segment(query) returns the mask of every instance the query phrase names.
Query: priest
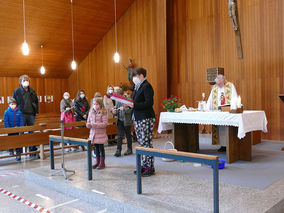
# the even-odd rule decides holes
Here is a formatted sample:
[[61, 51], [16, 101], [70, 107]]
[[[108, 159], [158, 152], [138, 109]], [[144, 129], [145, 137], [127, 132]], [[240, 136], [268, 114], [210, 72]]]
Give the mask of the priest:
[[[218, 110], [221, 106], [226, 105], [230, 105], [232, 97], [233, 98], [237, 98], [237, 92], [235, 88], [234, 84], [226, 80], [224, 75], [218, 74], [215, 80], [216, 84], [213, 86], [209, 97], [207, 103], [207, 109], [210, 110]], [[226, 151], [226, 140], [222, 140], [218, 138], [219, 134], [224, 131], [224, 128], [217, 128], [219, 127], [213, 125], [212, 128], [212, 144], [217, 146], [220, 142], [221, 147], [217, 151], [222, 152]]]

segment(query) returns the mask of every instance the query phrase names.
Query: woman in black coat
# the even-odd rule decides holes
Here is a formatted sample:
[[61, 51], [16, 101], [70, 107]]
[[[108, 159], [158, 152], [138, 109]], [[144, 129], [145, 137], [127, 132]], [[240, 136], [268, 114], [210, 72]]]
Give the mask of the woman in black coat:
[[[154, 92], [152, 87], [150, 83], [146, 79], [146, 73], [147, 71], [143, 68], [140, 67], [133, 70], [133, 81], [135, 85], [135, 88], [132, 95], [133, 104], [128, 105], [133, 108], [132, 118], [134, 122], [135, 131], [136, 133], [137, 139], [139, 146], [153, 148], [152, 141], [153, 130], [155, 123], [155, 114], [153, 108], [154, 101], [153, 100]], [[143, 155], [141, 164], [142, 166], [142, 176], [149, 176], [154, 175], [155, 171], [154, 166], [154, 158], [150, 156]]]
[[86, 121], [89, 111], [90, 107], [87, 98], [86, 98], [84, 90], [79, 90], [77, 94], [77, 98], [74, 101], [74, 108], [76, 121]]

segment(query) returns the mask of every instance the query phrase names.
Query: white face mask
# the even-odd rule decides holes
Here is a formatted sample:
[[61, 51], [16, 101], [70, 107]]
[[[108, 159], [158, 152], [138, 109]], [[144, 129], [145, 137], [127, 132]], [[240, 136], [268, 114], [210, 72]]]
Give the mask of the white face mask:
[[100, 105], [99, 104], [95, 104], [93, 107], [94, 110], [97, 111], [100, 109]]
[[80, 97], [82, 100], [85, 96], [85, 94], [80, 94]]
[[10, 107], [13, 111], [16, 107], [16, 105], [14, 104], [10, 104]]
[[70, 99], [69, 98], [69, 96], [65, 95], [64, 98], [66, 100]]
[[110, 89], [108, 90], [109, 94], [113, 94], [113, 89]]
[[136, 85], [140, 83], [141, 81], [138, 77], [134, 76], [136, 77], [133, 77], [133, 83]]
[[22, 86], [24, 87], [28, 87], [29, 85], [29, 81], [22, 81]]

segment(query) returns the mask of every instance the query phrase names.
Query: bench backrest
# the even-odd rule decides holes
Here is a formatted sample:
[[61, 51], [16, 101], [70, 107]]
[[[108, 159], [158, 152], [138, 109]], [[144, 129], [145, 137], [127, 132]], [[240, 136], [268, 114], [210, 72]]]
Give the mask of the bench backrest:
[[[55, 123], [46, 123], [41, 125], [37, 124], [33, 126], [18, 127], [10, 128], [0, 128], [0, 135], [7, 134], [15, 133], [30, 132], [34, 132], [31, 134], [13, 135], [9, 136], [5, 135], [6, 136], [0, 136], [0, 150], [4, 150], [26, 146], [48, 144], [49, 142], [49, 135], [56, 135], [60, 136], [61, 134], [60, 127], [60, 123], [59, 122]], [[77, 122], [67, 123], [64, 124], [65, 127], [79, 127], [81, 128], [65, 129], [64, 132], [64, 136], [68, 137], [81, 138], [85, 139], [89, 138], [89, 129], [85, 127], [86, 123], [87, 122], [81, 121]], [[106, 129], [107, 135], [114, 135], [118, 134], [117, 126], [111, 122]]]

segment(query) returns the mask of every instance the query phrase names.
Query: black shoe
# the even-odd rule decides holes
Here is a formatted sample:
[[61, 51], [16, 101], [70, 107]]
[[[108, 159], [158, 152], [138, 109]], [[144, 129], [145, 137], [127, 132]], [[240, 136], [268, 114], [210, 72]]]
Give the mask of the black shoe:
[[142, 177], [147, 177], [151, 176], [155, 174], [155, 169], [153, 168], [146, 168], [142, 174]]
[[218, 152], [226, 152], [226, 147], [225, 146], [221, 146], [218, 150]]
[[121, 155], [121, 150], [116, 150], [115, 154], [113, 155], [116, 157], [122, 156]]
[[129, 155], [133, 154], [132, 149], [127, 149], [124, 153], [125, 157], [127, 155]]
[[16, 161], [19, 161], [17, 162], [21, 161], [21, 156], [17, 156], [16, 159]]

